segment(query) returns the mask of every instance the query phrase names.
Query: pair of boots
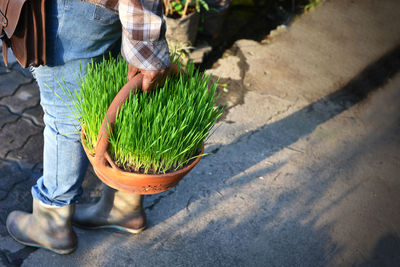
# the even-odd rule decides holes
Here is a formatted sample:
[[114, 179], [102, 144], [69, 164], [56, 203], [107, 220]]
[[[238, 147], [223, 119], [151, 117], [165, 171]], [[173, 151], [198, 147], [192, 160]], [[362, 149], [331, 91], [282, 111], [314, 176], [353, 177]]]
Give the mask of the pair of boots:
[[136, 234], [144, 230], [146, 223], [146, 216], [142, 206], [144, 196], [121, 192], [104, 185], [104, 190], [100, 200], [95, 204], [77, 205], [75, 210], [75, 205], [71, 205], [62, 207], [49, 206], [35, 199], [33, 201], [33, 210], [32, 214], [20, 211], [14, 211], [9, 214], [6, 224], [8, 232], [16, 241], [25, 245], [30, 246], [45, 248], [59, 254], [68, 254], [74, 251], [77, 245], [77, 237], [72, 227], [71, 223], [79, 227], [91, 229], [108, 228], [112, 228], [121, 230]]

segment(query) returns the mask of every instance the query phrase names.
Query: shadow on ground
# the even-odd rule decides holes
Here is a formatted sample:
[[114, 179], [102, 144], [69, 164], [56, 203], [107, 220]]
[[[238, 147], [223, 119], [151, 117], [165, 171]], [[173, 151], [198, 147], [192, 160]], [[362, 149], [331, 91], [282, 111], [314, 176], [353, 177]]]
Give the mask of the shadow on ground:
[[[190, 186], [190, 180], [195, 178], [193, 172], [174, 189], [158, 195], [149, 196], [146, 201], [146, 210], [150, 215], [149, 230], [136, 237], [140, 241], [141, 247], [136, 253], [135, 260], [145, 256], [148, 265], [156, 264], [160, 257], [168, 259], [165, 264], [187, 264], [187, 260], [204, 265], [226, 266], [252, 264], [256, 266], [327, 266], [340, 253], [347, 249], [336, 244], [329, 236], [336, 219], [321, 225], [316, 222], [325, 214], [358, 189], [363, 182], [355, 183], [348, 178], [345, 191], [336, 196], [319, 212], [311, 211], [311, 207], [323, 198], [334, 184], [342, 181], [342, 169], [352, 168], [355, 160], [365, 154], [368, 149], [368, 144], [391, 137], [392, 129], [385, 129], [382, 134], [371, 133], [346, 146], [346, 153], [342, 150], [330, 151], [329, 157], [308, 166], [298, 166], [298, 173], [282, 173], [280, 177], [274, 177], [268, 187], [262, 186], [257, 187], [257, 177], [268, 177], [289, 162], [283, 161], [273, 166], [247, 171], [257, 164], [313, 132], [317, 127], [366, 99], [369, 94], [385, 85], [400, 70], [400, 47], [396, 47], [377, 61], [372, 63], [341, 89], [326, 96], [279, 121], [266, 125], [239, 137], [229, 145], [219, 147], [216, 154], [208, 156], [203, 161], [203, 172], [198, 175], [195, 188]], [[362, 266], [377, 266], [399, 262], [399, 235], [389, 234], [380, 239], [372, 255], [363, 262], [353, 263]], [[299, 175], [319, 178], [292, 182], [288, 190], [281, 190], [285, 185], [272, 182], [286, 176], [295, 177]], [[174, 216], [174, 224], [168, 229], [163, 229], [159, 235], [148, 240], [147, 232]], [[241, 211], [248, 204], [248, 211], [239, 213], [226, 212], [220, 203], [238, 205]], [[122, 236], [118, 243], [110, 243], [107, 247], [127, 246], [133, 240]], [[190, 190], [194, 192], [187, 202], [179, 198], [179, 190]], [[117, 255], [120, 262], [132, 262], [132, 256], [122, 253]], [[246, 189], [253, 190], [254, 194], [250, 199], [240, 193]], [[218, 166], [218, 162], [229, 154], [231, 160], [222, 166]], [[326, 172], [327, 167], [342, 166], [335, 172]], [[165, 211], [164, 197], [166, 203], [174, 202], [174, 206]], [[179, 214], [187, 210], [187, 215], [181, 221]], [[158, 256], [154, 259], [146, 257], [153, 253]], [[215, 217], [207, 218], [212, 210]], [[269, 202], [270, 196], [274, 196], [274, 200]], [[210, 176], [205, 170], [213, 171]], [[156, 212], [164, 209], [160, 214]], [[199, 251], [199, 247], [205, 250]]]
[[[224, 259], [224, 264], [244, 264], [252, 262], [251, 258], [241, 263], [243, 259], [230, 254], [229, 250], [237, 251], [234, 247], [248, 248], [242, 255], [250, 255], [258, 260], [252, 263], [292, 266], [306, 263], [316, 266], [323, 266], [343, 249], [332, 244], [327, 232], [334, 222], [321, 228], [315, 227], [315, 222], [325, 213], [357, 189], [361, 184], [350, 185], [346, 192], [339, 196], [322, 211], [309, 219], [309, 207], [318, 201], [340, 177], [340, 172], [327, 174], [323, 171], [330, 165], [349, 167], [350, 161], [363, 155], [371, 140], [384, 140], [387, 136], [369, 136], [357, 143], [349, 144], [346, 150], [351, 152], [347, 158], [341, 157], [343, 151], [336, 151], [335, 159], [342, 159], [335, 162], [321, 162], [314, 166], [304, 166], [304, 172], [312, 176], [317, 174], [320, 178], [315, 181], [311, 179], [304, 184], [298, 184], [292, 189], [279, 195], [274, 203], [263, 202], [262, 192], [253, 199], [240, 199], [240, 191], [250, 185], [258, 177], [264, 177], [280, 168], [286, 162], [282, 162], [278, 166], [260, 169], [245, 175], [239, 178], [240, 173], [247, 170], [261, 161], [289, 146], [312, 132], [320, 125], [365, 99], [369, 93], [382, 87], [400, 68], [400, 47], [396, 47], [377, 61], [371, 64], [341, 89], [317, 101], [282, 120], [264, 126], [240, 137], [231, 144], [220, 148], [216, 155], [209, 156], [207, 163], [212, 170], [216, 169], [213, 162], [218, 162], [218, 158], [241, 151], [240, 155], [232, 156], [233, 160], [210, 177], [205, 172], [198, 178], [205, 182], [192, 191], [198, 190], [188, 204], [191, 213], [190, 220], [174, 226], [175, 229], [183, 228], [206, 216], [208, 211], [218, 207], [218, 201], [230, 201], [235, 205], [239, 202], [256, 202], [261, 212], [253, 210], [244, 216], [240, 214], [226, 214], [204, 226], [204, 230], [193, 236], [190, 231], [178, 239], [174, 234], [169, 234], [157, 241], [162, 244], [168, 241], [169, 245], [174, 238], [179, 240], [176, 246], [186, 250], [192, 245], [195, 254], [195, 243], [209, 249], [210, 259], [221, 260], [218, 255], [232, 256]], [[388, 250], [388, 254], [379, 254], [381, 258], [372, 256], [371, 260], [380, 262], [389, 261], [394, 251], [399, 252], [398, 248]], [[279, 221], [280, 215], [288, 211], [292, 212], [291, 220], [283, 221], [276, 226], [268, 223]], [[181, 210], [173, 210], [164, 217], [157, 218], [160, 223]], [[377, 250], [388, 242], [387, 238], [377, 244]], [[392, 236], [389, 241], [397, 243], [398, 236]], [[204, 240], [204, 236], [213, 237], [212, 240]], [[199, 202], [193, 209], [191, 203]], [[295, 247], [295, 251], [286, 250]], [[233, 233], [229, 238], [226, 233]], [[215, 181], [217, 176], [221, 182]], [[247, 157], [244, 162], [241, 157]], [[222, 197], [219, 192], [224, 192]], [[315, 182], [320, 183], [316, 187]], [[303, 255], [307, 255], [306, 261]], [[316, 188], [319, 190], [309, 191]]]
[[[261, 186], [257, 187], [256, 179], [261, 176], [265, 177], [278, 170], [288, 162], [281, 162], [275, 166], [262, 168], [246, 172], [250, 168], [311, 133], [320, 125], [345, 111], [366, 98], [368, 94], [382, 87], [400, 68], [400, 47], [397, 47], [366, 68], [341, 89], [326, 96], [279, 121], [266, 125], [239, 137], [229, 145], [219, 147], [218, 152], [205, 158], [202, 170], [208, 169], [213, 171], [212, 176], [204, 172], [195, 177], [201, 181], [196, 183], [196, 188], [190, 187], [191, 174], [172, 190], [158, 195], [149, 196], [146, 201], [146, 209], [150, 215], [149, 230], [136, 237], [141, 243], [141, 251], [135, 251], [135, 257], [150, 265], [159, 263], [159, 258], [145, 257], [153, 252], [168, 259], [164, 264], [184, 265], [189, 257], [192, 262], [207, 265], [244, 265], [249, 263], [260, 266], [323, 266], [328, 265], [333, 258], [346, 248], [339, 246], [333, 242], [328, 234], [335, 220], [318, 227], [317, 221], [323, 214], [336, 206], [342, 200], [359, 188], [361, 184], [351, 184], [344, 193], [335, 197], [323, 210], [313, 213], [308, 209], [325, 195], [333, 184], [341, 178], [340, 169], [336, 172], [325, 172], [327, 165], [349, 166], [349, 161], [362, 155], [367, 144], [372, 139], [386, 138], [383, 136], [368, 136], [348, 145], [346, 157], [340, 157], [343, 151], [339, 150], [331, 152], [338, 161], [332, 162], [325, 160], [298, 169], [303, 175], [318, 176], [317, 180], [294, 181], [289, 190], [282, 191], [279, 183], [272, 184], [267, 188]], [[384, 263], [399, 262], [399, 237], [395, 234], [390, 234], [381, 238], [370, 258], [354, 264], [364, 266], [374, 266]], [[132, 254], [118, 253], [118, 249], [124, 250], [128, 244], [132, 244], [132, 238], [121, 235], [121, 239], [106, 246], [114, 249], [105, 265], [112, 265], [116, 260], [127, 263], [132, 262]], [[149, 232], [159, 224], [187, 209], [188, 214], [184, 220], [175, 219], [175, 224], [155, 238], [147, 239]], [[249, 204], [249, 211], [234, 214], [223, 211], [222, 202], [243, 207]], [[155, 215], [158, 206], [163, 198], [179, 201], [167, 211]], [[179, 198], [179, 190], [193, 190], [193, 195], [185, 202]], [[233, 159], [224, 166], [218, 166], [219, 159], [224, 158], [229, 152]], [[254, 190], [254, 196], [249, 200], [239, 192], [246, 189]], [[217, 210], [219, 215], [212, 218], [207, 218], [207, 213], [212, 210]], [[281, 173], [282, 177], [287, 176], [295, 176], [300, 173]], [[274, 201], [269, 202], [269, 195], [275, 195]], [[174, 229], [180, 229], [179, 233], [175, 233]], [[205, 251], [199, 251], [200, 246]], [[21, 208], [16, 206], [9, 209]], [[180, 251], [186, 255], [179, 255]], [[14, 191], [9, 194], [18, 194]], [[196, 229], [191, 229], [195, 225]]]
[[363, 261], [355, 264], [357, 266], [367, 267], [368, 266], [399, 266], [400, 260], [400, 238], [398, 234], [394, 233], [389, 233], [381, 238], [377, 243], [373, 251], [369, 257]]
[[[372, 91], [377, 90], [386, 84], [400, 69], [400, 47], [397, 47], [370, 65], [343, 87], [339, 90], [328, 95], [292, 114], [279, 121], [263, 126], [256, 130], [247, 133], [239, 137], [230, 144], [226, 146], [218, 147], [218, 153], [231, 150], [230, 147], [234, 147], [234, 151], [246, 151], [246, 148], [256, 149], [258, 150], [250, 152], [255, 155], [259, 155], [259, 159], [252, 157], [247, 157], [245, 161], [241, 160], [244, 154], [238, 155], [238, 162], [232, 162], [230, 166], [240, 166], [240, 171], [223, 175], [220, 179], [223, 180], [231, 178], [248, 169], [262, 160], [278, 152], [284, 147], [288, 147], [303, 137], [311, 133], [320, 125], [365, 99]], [[156, 202], [160, 199], [164, 198], [166, 194], [172, 194], [168, 193], [150, 196]], [[218, 154], [204, 157], [209, 159], [209, 167], [214, 167], [213, 158], [218, 156]], [[223, 174], [232, 169], [229, 165], [224, 167]], [[268, 168], [268, 172], [274, 171], [277, 167]], [[251, 182], [251, 180], [245, 179], [246, 181]]]

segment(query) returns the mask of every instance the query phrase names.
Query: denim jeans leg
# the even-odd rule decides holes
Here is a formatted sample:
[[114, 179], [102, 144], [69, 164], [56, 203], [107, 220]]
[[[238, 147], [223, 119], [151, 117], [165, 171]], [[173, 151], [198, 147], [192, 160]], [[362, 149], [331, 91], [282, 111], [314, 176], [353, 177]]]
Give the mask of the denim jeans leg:
[[[57, 67], [40, 67], [35, 69], [34, 73], [40, 88], [41, 104], [44, 111], [44, 120], [45, 124], [44, 135], [44, 144], [43, 175], [34, 186], [32, 190], [33, 197], [40, 200], [46, 204], [58, 206], [62, 206], [70, 204], [76, 201], [82, 192], [81, 185], [88, 164], [87, 159], [80, 142], [79, 127], [79, 122], [73, 118], [70, 109], [73, 105], [68, 100], [58, 82], [61, 82], [61, 78], [55, 77], [62, 77], [65, 82], [64, 87], [68, 87], [72, 91], [77, 89], [77, 84], [74, 69], [79, 68], [78, 62], [73, 61]], [[56, 94], [63, 99], [58, 98]]]
[[104, 53], [116, 47], [121, 35], [121, 30], [118, 16], [107, 10], [80, 0], [58, 0], [49, 2], [47, 8], [48, 20], [46, 25], [48, 38], [47, 44], [49, 48], [47, 52], [48, 66], [42, 66], [33, 69], [34, 75], [40, 88], [41, 104], [44, 111], [44, 120], [45, 124], [44, 137], [43, 175], [32, 188], [33, 197], [48, 205], [62, 206], [71, 204], [77, 201], [82, 192], [82, 183], [88, 163], [87, 159], [80, 142], [79, 125], [78, 121], [74, 119], [71, 110], [73, 105], [62, 89], [68, 88], [71, 92], [79, 91], [77, 76], [81, 71], [85, 76], [87, 64], [93, 60], [98, 61]]

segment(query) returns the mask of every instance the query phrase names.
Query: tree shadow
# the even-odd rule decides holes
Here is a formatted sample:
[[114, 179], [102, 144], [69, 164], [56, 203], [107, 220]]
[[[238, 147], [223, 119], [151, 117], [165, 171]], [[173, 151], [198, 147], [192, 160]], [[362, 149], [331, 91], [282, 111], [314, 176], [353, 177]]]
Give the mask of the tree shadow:
[[[283, 160], [273, 166], [253, 169], [252, 167], [269, 157], [278, 153], [314, 131], [320, 125], [365, 99], [372, 92], [383, 86], [400, 68], [400, 47], [396, 47], [378, 60], [371, 64], [341, 89], [322, 98], [283, 119], [242, 135], [230, 144], [219, 147], [218, 152], [205, 158], [198, 168], [199, 174], [195, 170], [173, 190], [146, 198], [145, 206], [149, 216], [149, 230], [136, 237], [123, 237], [107, 244], [107, 248], [113, 248], [113, 254], [108, 257], [105, 265], [117, 262], [129, 262], [135, 257], [135, 264], [157, 265], [161, 257], [165, 260], [164, 265], [209, 265], [227, 266], [251, 264], [255, 266], [326, 266], [332, 258], [344, 249], [333, 242], [328, 234], [335, 221], [331, 221], [322, 225], [316, 224], [319, 218], [359, 188], [360, 184], [347, 185], [347, 190], [333, 199], [323, 210], [313, 213], [309, 208], [319, 201], [340, 178], [340, 172], [323, 172], [328, 164], [345, 165], [348, 160], [362, 154], [366, 140], [360, 140], [345, 148], [352, 153], [347, 157], [340, 157], [342, 150], [332, 151], [340, 160], [333, 163], [325, 160], [298, 169], [298, 173], [283, 173], [281, 177], [270, 177], [272, 173], [280, 170], [288, 161]], [[389, 249], [385, 255], [384, 250], [391, 244], [398, 244], [398, 236], [385, 237], [378, 243], [373, 256], [362, 267], [377, 262], [386, 262], [386, 256], [391, 257], [397, 250]], [[295, 177], [299, 175], [319, 175], [317, 180], [295, 181], [286, 188], [278, 181], [286, 176]], [[85, 263], [85, 250], [76, 252], [77, 257], [64, 258], [81, 263]], [[232, 213], [225, 211], [221, 203], [237, 206], [241, 213]], [[127, 246], [135, 246], [135, 241], [140, 244], [134, 255], [123, 253]], [[94, 245], [99, 246], [111, 233], [102, 233]], [[264, 181], [258, 177], [269, 177], [268, 186], [256, 184]], [[254, 192], [251, 198], [239, 192], [249, 190]], [[174, 224], [162, 223], [174, 216]], [[207, 217], [211, 210], [216, 217]], [[154, 237], [152, 229], [157, 230], [158, 235]], [[98, 253], [107, 253], [104, 248]], [[197, 182], [192, 182], [196, 175]], [[188, 195], [182, 192], [193, 192]], [[205, 249], [199, 252], [199, 247]]]
[[390, 266], [400, 266], [400, 238], [398, 234], [394, 233], [389, 233], [384, 236], [380, 238], [380, 239], [376, 244], [374, 249], [369, 258], [365, 259], [365, 261], [355, 263], [354, 266], [360, 266], [364, 267], [371, 266], [379, 266], [383, 267]]
[[[178, 222], [172, 229], [184, 229], [191, 225], [200, 225], [196, 221], [207, 216], [207, 212], [214, 209], [222, 201], [240, 202], [240, 191], [252, 185], [258, 177], [267, 177], [288, 162], [281, 162], [271, 167], [258, 169], [245, 173], [252, 167], [311, 133], [320, 125], [365, 99], [371, 92], [380, 88], [400, 70], [400, 47], [396, 47], [378, 60], [372, 63], [342, 88], [324, 97], [279, 121], [264, 126], [240, 136], [230, 144], [218, 148], [218, 152], [203, 159], [203, 166], [198, 174], [191, 173], [172, 191], [147, 197], [146, 206], [150, 220], [149, 228], [158, 228], [158, 224], [174, 216]], [[327, 232], [333, 221], [320, 229], [315, 229], [315, 222], [326, 212], [357, 189], [361, 184], [349, 186], [345, 193], [337, 197], [323, 211], [309, 219], [309, 210], [295, 205], [300, 199], [305, 207], [311, 206], [324, 195], [340, 177], [339, 173], [330, 174], [324, 177], [324, 168], [329, 162], [322, 162], [316, 166], [305, 166], [306, 171], [310, 169], [322, 178], [317, 181], [310, 180], [278, 195], [275, 203], [269, 203], [261, 193], [255, 195], [251, 202], [255, 202], [262, 212], [253, 211], [246, 214], [226, 214], [210, 221], [207, 225], [201, 225], [202, 230], [193, 235], [189, 230], [179, 237], [170, 232], [153, 240], [151, 249], [166, 249], [159, 245], [165, 243], [187, 250], [192, 246], [194, 251], [197, 246], [209, 247], [210, 259], [218, 259], [218, 254], [229, 255], [229, 246], [248, 247], [249, 251], [243, 251], [259, 258], [254, 264], [271, 263], [271, 265], [296, 266], [301, 264], [306, 254], [312, 266], [325, 266], [326, 260], [333, 257], [343, 249], [331, 243]], [[279, 225], [268, 225], [293, 205], [298, 208], [293, 209], [293, 219], [284, 221]], [[362, 154], [363, 140], [349, 147], [353, 150], [352, 158]], [[226, 258], [223, 265], [242, 265], [240, 259], [231, 255], [232, 259]], [[276, 262], [268, 256], [262, 257], [266, 249], [272, 249], [281, 262]], [[189, 199], [182, 199], [178, 193], [188, 191], [194, 192]], [[334, 163], [338, 166], [346, 165], [348, 157]], [[188, 214], [185, 220], [179, 221], [180, 215], [186, 209]], [[265, 229], [258, 229], [260, 221], [266, 225]], [[195, 188], [190, 181], [197, 175]], [[289, 252], [284, 248], [288, 246], [296, 251]], [[227, 239], [226, 231], [234, 234]], [[213, 237], [211, 244], [209, 238], [204, 240], [204, 236]], [[309, 196], [303, 200], [302, 196], [306, 192]], [[229, 156], [229, 162], [223, 160]], [[174, 239], [180, 240], [174, 245]], [[271, 242], [275, 244], [268, 248], [264, 246], [271, 246]], [[209, 169], [213, 174], [208, 175]], [[311, 188], [319, 190], [310, 191]], [[305, 219], [309, 222], [302, 223]], [[218, 166], [222, 162], [224, 166]], [[338, 150], [337, 155], [342, 153]], [[320, 184], [309, 184], [316, 182]]]
[[[84, 244], [84, 249], [78, 250], [73, 257], [63, 258], [63, 262], [84, 265], [94, 255], [103, 256], [104, 265], [132, 264], [136, 265], [213, 266], [324, 266], [334, 263], [335, 257], [348, 248], [332, 240], [331, 234], [337, 221], [334, 217], [321, 223], [322, 216], [334, 209], [363, 185], [364, 181], [358, 182], [342, 176], [341, 170], [332, 171], [333, 167], [351, 168], [350, 160], [362, 157], [371, 140], [379, 140], [386, 137], [373, 132], [343, 147], [338, 147], [323, 159], [296, 163], [295, 172], [291, 173], [283, 168], [292, 163], [286, 157], [272, 166], [256, 168], [262, 161], [286, 148], [297, 151], [290, 146], [313, 132], [317, 127], [366, 99], [368, 94], [384, 86], [400, 69], [400, 47], [396, 47], [366, 68], [342, 88], [282, 119], [240, 136], [230, 144], [218, 147], [218, 152], [209, 156], [175, 188], [167, 192], [146, 197], [145, 205], [149, 220], [148, 230], [137, 236], [118, 235], [116, 239], [110, 231], [88, 234], [95, 240]], [[393, 234], [382, 238], [369, 259], [357, 264], [364, 266], [380, 264], [391, 264], [398, 260], [397, 253], [398, 237]], [[329, 191], [338, 184], [345, 185], [344, 189], [331, 196]], [[278, 173], [282, 170], [281, 176], [272, 177], [272, 173]], [[86, 253], [89, 245], [92, 253]], [[295, 177], [307, 177], [302, 180]], [[226, 206], [233, 207], [225, 211]], [[328, 165], [331, 169], [326, 171]]]
[[[219, 173], [213, 173], [213, 176], [219, 174], [220, 181], [225, 181], [222, 187], [230, 185], [228, 180], [255, 165], [266, 158], [278, 152], [283, 148], [288, 147], [303, 137], [311, 133], [320, 125], [343, 112], [366, 98], [369, 93], [382, 87], [392, 77], [400, 70], [400, 45], [387, 53], [379, 59], [368, 66], [359, 74], [340, 89], [324, 97], [279, 121], [269, 124], [263, 126], [240, 136], [230, 144], [216, 148], [218, 152], [214, 155], [207, 156], [203, 159], [203, 164], [207, 164], [209, 168], [214, 169], [218, 162], [219, 154], [228, 153], [232, 154], [230, 162], [223, 166], [225, 168]], [[147, 202], [146, 209], [150, 210], [153, 208], [151, 202], [157, 202], [176, 191], [176, 188], [171, 191], [147, 197]], [[281, 166], [279, 165], [267, 169], [271, 173]], [[185, 178], [181, 183], [184, 183], [192, 178], [193, 171], [186, 180]], [[207, 182], [213, 182], [212, 176], [204, 185], [208, 189]], [[243, 156], [246, 156], [246, 161], [241, 160]], [[169, 217], [161, 218], [161, 222]], [[239, 166], [239, 171], [233, 171]], [[206, 175], [206, 173], [200, 173], [200, 175]], [[243, 152], [238, 155], [237, 151]]]

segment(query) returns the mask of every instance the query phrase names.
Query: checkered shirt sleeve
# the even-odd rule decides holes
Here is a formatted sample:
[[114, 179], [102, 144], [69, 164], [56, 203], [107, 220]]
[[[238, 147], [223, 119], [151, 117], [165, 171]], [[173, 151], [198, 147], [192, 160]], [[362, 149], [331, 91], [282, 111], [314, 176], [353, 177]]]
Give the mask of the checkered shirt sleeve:
[[166, 28], [165, 21], [163, 17], [163, 6], [161, 0], [119, 0], [118, 5], [119, 14], [122, 26], [122, 45], [121, 52], [123, 57], [132, 65], [140, 69], [147, 70], [158, 70], [165, 69], [169, 64], [169, 54], [168, 45], [165, 39], [165, 34]]

